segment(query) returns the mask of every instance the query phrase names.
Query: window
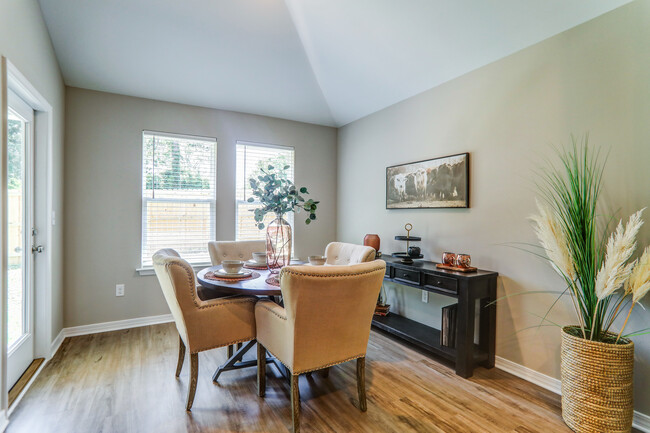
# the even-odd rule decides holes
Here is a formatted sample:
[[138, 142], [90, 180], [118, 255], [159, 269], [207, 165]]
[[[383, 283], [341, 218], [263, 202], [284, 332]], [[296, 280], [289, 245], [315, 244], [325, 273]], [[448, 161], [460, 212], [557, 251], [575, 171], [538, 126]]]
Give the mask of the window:
[[[250, 240], [265, 239], [265, 230], [259, 230], [254, 220], [254, 215], [251, 210], [261, 206], [258, 201], [250, 203], [246, 200], [252, 195], [248, 179], [258, 174], [261, 168], [269, 165], [280, 166], [289, 165], [290, 167], [287, 172], [288, 179], [294, 182], [294, 149], [290, 147], [258, 144], [242, 142], [237, 142], [236, 157], [236, 240]], [[293, 213], [289, 212], [284, 218], [293, 226]], [[273, 219], [275, 215], [267, 214], [264, 221], [265, 225]]]
[[191, 264], [210, 263], [207, 243], [215, 238], [216, 172], [216, 139], [143, 131], [142, 207], [142, 250], [141, 263], [143, 268], [151, 266], [153, 253], [162, 248], [173, 248]]

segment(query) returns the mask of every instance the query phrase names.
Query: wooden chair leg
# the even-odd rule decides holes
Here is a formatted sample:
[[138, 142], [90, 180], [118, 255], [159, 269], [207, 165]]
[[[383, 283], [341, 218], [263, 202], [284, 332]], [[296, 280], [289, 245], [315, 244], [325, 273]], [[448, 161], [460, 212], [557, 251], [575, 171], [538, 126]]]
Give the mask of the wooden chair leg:
[[322, 378], [327, 378], [329, 377], [330, 367], [326, 367], [326, 368], [319, 370], [319, 373]]
[[362, 412], [366, 412], [367, 410], [366, 394], [365, 387], [365, 357], [357, 358], [357, 386], [359, 402], [359, 407]]
[[228, 345], [227, 350], [227, 358], [229, 359], [233, 356], [234, 352], [234, 345]]
[[300, 433], [300, 404], [299, 381], [299, 375], [291, 375], [291, 397], [292, 413], [292, 417], [293, 433]]
[[187, 399], [186, 408], [187, 411], [190, 411], [192, 407], [197, 385], [198, 371], [199, 366], [198, 363], [198, 353], [193, 353], [195, 354], [190, 354], [190, 380]]
[[265, 397], [266, 377], [266, 350], [264, 346], [258, 342], [257, 345], [257, 375], [258, 397]]
[[186, 349], [186, 347], [181, 337], [179, 335], [179, 352], [177, 366], [175, 377], [176, 375], [177, 379], [180, 375], [182, 368], [184, 360]]

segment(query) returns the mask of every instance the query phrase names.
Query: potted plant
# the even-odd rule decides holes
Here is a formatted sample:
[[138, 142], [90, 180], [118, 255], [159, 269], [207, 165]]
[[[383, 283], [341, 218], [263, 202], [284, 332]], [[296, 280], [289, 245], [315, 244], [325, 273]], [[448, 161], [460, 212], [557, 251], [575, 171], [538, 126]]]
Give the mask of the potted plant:
[[303, 209], [309, 214], [304, 223], [309, 224], [316, 219], [316, 210], [319, 202], [311, 199], [306, 200], [303, 196], [309, 193], [306, 187], [297, 188], [287, 175], [290, 165], [285, 165], [281, 168], [269, 164], [265, 167], [260, 168], [259, 172], [249, 178], [252, 197], [247, 198], [250, 203], [257, 201], [262, 205], [258, 208], [253, 209], [255, 221], [260, 230], [265, 228], [264, 219], [267, 214], [271, 213], [275, 214], [275, 218], [268, 224], [266, 233], [267, 263], [270, 270], [277, 273], [281, 267], [288, 265], [291, 259], [292, 231], [290, 224], [283, 217], [289, 212], [299, 212]]
[[638, 231], [643, 223], [641, 216], [643, 209], [633, 214], [624, 225], [620, 220], [614, 231], [608, 232], [609, 223], [600, 224], [597, 208], [604, 166], [598, 153], [590, 149], [586, 137], [582, 145], [573, 140], [573, 146], [567, 151], [561, 151], [559, 168], [550, 167], [542, 172], [543, 181], [539, 184], [543, 203], [538, 201], [538, 214], [532, 217], [534, 228], [546, 258], [567, 284], [563, 294], [569, 293], [576, 316], [577, 324], [563, 327], [561, 333], [562, 416], [567, 425], [576, 432], [617, 432], [630, 431], [633, 417], [633, 365], [634, 345], [629, 337], [648, 333], [648, 329], [626, 334], [628, 320], [634, 308], [650, 289], [650, 248], [646, 248], [639, 259], [633, 259]]

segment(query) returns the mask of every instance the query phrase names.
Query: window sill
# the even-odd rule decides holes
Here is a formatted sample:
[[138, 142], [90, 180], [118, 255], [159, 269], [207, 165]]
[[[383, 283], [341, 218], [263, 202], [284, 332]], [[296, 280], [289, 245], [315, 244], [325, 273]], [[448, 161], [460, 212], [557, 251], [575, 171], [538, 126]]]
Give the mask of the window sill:
[[[136, 271], [140, 276], [148, 276], [155, 275], [154, 267], [150, 266], [144, 266], [146, 267], [137, 268]], [[191, 265], [195, 272], [199, 271], [207, 267], [211, 266], [211, 263], [201, 263], [197, 264], [191, 264]]]

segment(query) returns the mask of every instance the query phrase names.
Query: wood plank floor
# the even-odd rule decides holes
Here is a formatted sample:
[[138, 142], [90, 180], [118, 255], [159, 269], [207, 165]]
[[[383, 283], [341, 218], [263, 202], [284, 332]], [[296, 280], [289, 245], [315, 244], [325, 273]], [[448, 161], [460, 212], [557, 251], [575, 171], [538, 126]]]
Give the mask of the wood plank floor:
[[[121, 331], [67, 338], [56, 355], [43, 370], [11, 416], [7, 433], [56, 432], [74, 433], [141, 432], [286, 432], [291, 430], [290, 397], [289, 383], [278, 376], [274, 367], [268, 366], [269, 375], [265, 399], [258, 398], [256, 392], [255, 367], [222, 374], [218, 385], [212, 384], [211, 377], [216, 367], [226, 359], [226, 348], [201, 353], [198, 387], [192, 413], [184, 411], [189, 371], [187, 358], [179, 380], [174, 377], [177, 355], [177, 334], [173, 323]], [[372, 331], [367, 358], [367, 379], [368, 411], [362, 414], [358, 409], [355, 380], [355, 361], [332, 368], [328, 380], [318, 376], [300, 377], [303, 432], [385, 432], [394, 433], [417, 432], [512, 432], [525, 433], [571, 432], [561, 421], [559, 397], [554, 394], [495, 368], [490, 370], [478, 368], [469, 380], [456, 376], [451, 368], [381, 333]]]

